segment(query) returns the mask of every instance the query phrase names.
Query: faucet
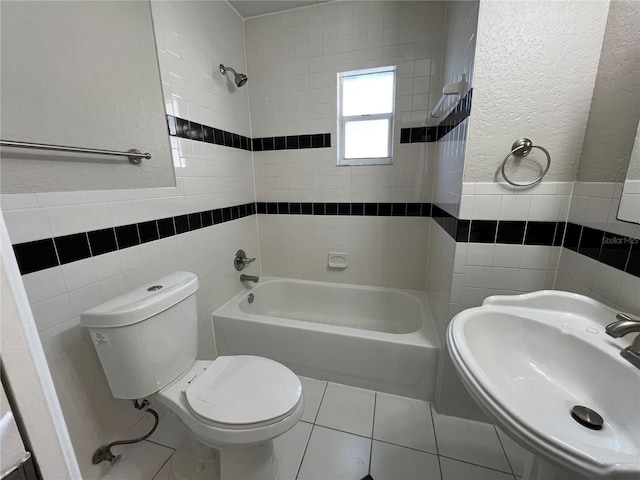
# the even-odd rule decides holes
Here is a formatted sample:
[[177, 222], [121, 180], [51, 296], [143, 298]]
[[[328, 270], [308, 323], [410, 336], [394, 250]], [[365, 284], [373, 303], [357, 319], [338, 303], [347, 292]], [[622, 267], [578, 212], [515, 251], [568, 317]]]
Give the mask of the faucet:
[[240, 276], [240, 281], [243, 282], [247, 282], [245, 281], [256, 283], [259, 281], [259, 277], [258, 276], [242, 274]]
[[619, 338], [631, 333], [638, 333], [631, 345], [623, 349], [620, 353], [620, 355], [635, 366], [640, 369], [640, 319], [637, 319], [625, 314], [620, 313], [616, 315], [616, 321], [606, 326], [605, 331], [608, 335], [615, 338]]

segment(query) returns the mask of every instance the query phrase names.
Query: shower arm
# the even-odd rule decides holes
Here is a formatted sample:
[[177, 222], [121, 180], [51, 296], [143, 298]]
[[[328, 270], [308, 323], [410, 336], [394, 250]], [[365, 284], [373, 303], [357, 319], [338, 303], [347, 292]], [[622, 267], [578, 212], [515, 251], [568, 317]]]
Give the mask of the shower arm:
[[230, 71], [237, 75], [237, 72], [231, 67], [226, 67], [222, 64], [219, 65], [219, 70], [221, 74], [225, 74], [228, 71]]

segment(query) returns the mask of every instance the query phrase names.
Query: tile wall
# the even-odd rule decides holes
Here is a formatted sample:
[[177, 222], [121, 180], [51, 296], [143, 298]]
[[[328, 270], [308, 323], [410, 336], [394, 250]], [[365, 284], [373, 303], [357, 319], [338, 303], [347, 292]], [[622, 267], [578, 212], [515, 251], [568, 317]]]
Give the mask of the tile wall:
[[[637, 298], [640, 287], [640, 225], [616, 220], [623, 183], [601, 182], [577, 182], [574, 188], [568, 218], [570, 225], [586, 227], [580, 231], [576, 229], [581, 243], [571, 244], [562, 249], [555, 288], [587, 295], [621, 310], [636, 314], [640, 313], [640, 303]], [[586, 245], [591, 237], [596, 239], [593, 245]]]
[[[468, 118], [437, 142], [430, 175], [433, 205], [452, 217], [457, 217], [459, 213], [462, 190], [463, 173], [469, 126]], [[457, 246], [454, 236], [450, 235], [439, 223], [432, 219], [431, 223], [425, 290], [429, 299], [441, 346], [446, 345], [445, 336], [447, 326], [450, 320], [452, 283]], [[465, 73], [470, 89], [473, 85], [473, 70], [475, 51], [475, 42], [479, 2], [455, 2], [448, 6], [447, 11], [443, 56], [443, 79], [445, 83], [457, 82]], [[461, 384], [443, 347], [439, 364], [439, 376], [436, 407], [442, 412], [452, 412], [474, 418], [484, 418], [477, 409]]]
[[[202, 358], [212, 357], [214, 347], [210, 318], [211, 312], [242, 289], [231, 260], [236, 249], [243, 248], [252, 256], [259, 256], [256, 216], [251, 215], [214, 225], [215, 217], [199, 214], [255, 202], [251, 151], [175, 137], [170, 137], [177, 186], [173, 188], [8, 195], [1, 195], [2, 207], [12, 242], [16, 244], [54, 238], [59, 240], [71, 235], [92, 246], [88, 257], [77, 261], [64, 257], [52, 267], [23, 275], [23, 279], [78, 460], [85, 478], [99, 478], [106, 468], [91, 466], [91, 456], [95, 448], [117, 438], [140, 417], [128, 402], [113, 399], [89, 337], [79, 325], [79, 313], [139, 285], [176, 270], [189, 270], [199, 275], [200, 289], [198, 293], [200, 354]], [[217, 71], [218, 62], [245, 71], [243, 20], [225, 2], [153, 2], [152, 6], [165, 103], [167, 114], [250, 137], [247, 89], [238, 89]], [[101, 231], [102, 239], [115, 237], [117, 249], [102, 254], [96, 235], [86, 236], [85, 232]], [[118, 233], [125, 224], [133, 229], [133, 246], [126, 247]], [[248, 269], [248, 273], [260, 273], [259, 260]]]
[[[426, 165], [434, 152], [432, 143], [400, 143], [400, 128], [424, 127], [428, 109], [438, 101], [440, 92], [440, 69], [445, 5], [441, 2], [358, 2], [346, 1], [296, 10], [249, 20], [246, 27], [248, 73], [252, 81], [250, 98], [253, 135], [260, 137], [329, 132], [336, 139], [337, 72], [387, 65], [397, 65], [396, 122], [394, 140], [394, 165], [384, 166], [336, 167], [336, 142], [329, 148], [254, 153], [257, 199], [264, 202], [417, 203], [430, 201], [431, 194]], [[259, 215], [260, 241], [264, 274], [319, 280], [419, 289], [423, 289], [428, 237], [428, 222], [420, 218], [342, 217]], [[329, 251], [350, 253], [350, 265], [344, 270], [331, 270], [326, 265]]]

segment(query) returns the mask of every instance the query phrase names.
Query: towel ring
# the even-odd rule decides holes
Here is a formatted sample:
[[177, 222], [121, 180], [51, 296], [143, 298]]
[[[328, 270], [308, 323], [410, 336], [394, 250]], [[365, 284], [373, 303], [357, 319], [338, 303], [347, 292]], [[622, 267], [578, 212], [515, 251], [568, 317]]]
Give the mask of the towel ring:
[[[527, 187], [532, 186], [540, 182], [550, 169], [551, 161], [549, 152], [541, 146], [533, 145], [530, 139], [526, 138], [521, 138], [513, 143], [511, 152], [505, 157], [501, 165], [501, 173], [507, 183], [517, 187]], [[544, 170], [538, 178], [531, 182], [523, 184], [514, 182], [507, 177], [505, 170], [506, 163], [511, 156], [524, 157], [528, 155], [534, 147], [544, 152], [547, 158], [547, 162]]]

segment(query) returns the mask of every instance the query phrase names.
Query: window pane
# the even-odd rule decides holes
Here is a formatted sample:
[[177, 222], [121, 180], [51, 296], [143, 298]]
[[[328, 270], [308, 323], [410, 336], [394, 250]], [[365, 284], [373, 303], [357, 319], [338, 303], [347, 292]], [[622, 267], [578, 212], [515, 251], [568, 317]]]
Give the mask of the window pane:
[[351, 76], [345, 76], [343, 79], [343, 116], [359, 115], [381, 113], [391, 113], [393, 102], [393, 80], [394, 72], [382, 72], [384, 73], [367, 74]]
[[379, 158], [388, 156], [389, 138], [389, 119], [377, 119], [379, 120], [355, 121], [345, 122], [345, 158]]

